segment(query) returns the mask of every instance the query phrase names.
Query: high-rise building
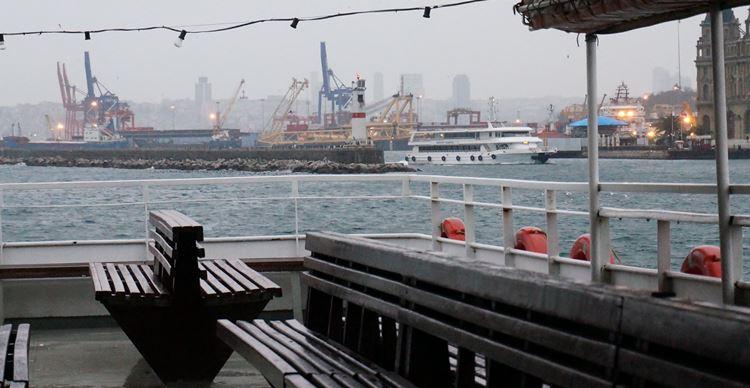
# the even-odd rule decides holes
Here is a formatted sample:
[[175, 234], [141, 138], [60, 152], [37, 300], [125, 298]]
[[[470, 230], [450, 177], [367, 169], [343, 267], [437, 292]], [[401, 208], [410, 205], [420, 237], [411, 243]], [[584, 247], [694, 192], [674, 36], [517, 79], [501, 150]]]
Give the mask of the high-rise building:
[[[723, 22], [724, 28], [726, 96], [727, 110], [727, 131], [729, 139], [744, 139], [750, 135], [750, 77], [750, 57], [746, 53], [750, 52], [750, 34], [742, 31], [739, 20], [735, 16], [731, 8], [723, 11]], [[701, 24], [702, 34], [697, 43], [697, 56], [696, 60], [697, 80], [697, 99], [696, 106], [698, 116], [696, 126], [703, 133], [712, 133], [715, 125], [713, 98], [713, 86], [711, 54], [710, 20], [707, 16]], [[745, 31], [750, 31], [750, 16], [745, 22]]]
[[212, 85], [208, 82], [208, 78], [204, 76], [198, 77], [198, 83], [195, 84], [195, 102], [198, 114], [197, 122], [203, 125], [211, 124], [209, 117], [210, 113], [214, 108], [212, 102]]
[[211, 83], [208, 82], [208, 78], [204, 76], [198, 78], [198, 83], [195, 84], [195, 99], [196, 105], [201, 106], [212, 101], [212, 88]]
[[415, 96], [424, 96], [425, 92], [423, 82], [422, 74], [416, 73], [412, 73], [410, 74], [402, 74], [400, 77], [401, 90], [400, 90], [403, 95], [411, 94]]
[[381, 101], [385, 98], [384, 93], [383, 74], [379, 72], [375, 72], [373, 76], [373, 102]]
[[452, 88], [453, 92], [452, 96], [452, 100], [454, 107], [459, 108], [471, 108], [471, 91], [470, 82], [468, 76], [464, 74], [459, 74], [454, 77], [453, 82]]

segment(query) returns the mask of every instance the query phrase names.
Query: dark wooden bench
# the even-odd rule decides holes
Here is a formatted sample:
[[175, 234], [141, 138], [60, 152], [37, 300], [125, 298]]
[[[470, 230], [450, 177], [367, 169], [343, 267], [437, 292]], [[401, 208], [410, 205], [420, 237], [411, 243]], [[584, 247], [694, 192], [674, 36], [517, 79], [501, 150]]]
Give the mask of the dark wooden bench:
[[394, 373], [388, 372], [341, 346], [318, 334], [311, 331], [296, 320], [278, 321], [255, 320], [250, 322], [240, 321], [234, 323], [228, 320], [219, 320], [218, 336], [258, 369], [273, 387], [408, 387], [412, 385]]
[[[397, 373], [419, 387], [521, 387], [704, 386], [747, 386], [750, 382], [750, 310], [695, 304], [679, 300], [658, 299], [650, 295], [606, 286], [576, 283], [545, 275], [446, 255], [405, 249], [394, 245], [332, 233], [308, 233], [305, 248], [313, 253], [304, 264], [310, 271], [302, 275], [303, 282], [309, 287], [305, 327], [323, 341], [332, 341], [382, 369]], [[264, 338], [235, 330], [240, 328], [247, 332], [251, 324], [243, 323], [233, 326], [221, 323], [222, 338], [236, 349], [255, 348], [256, 359], [291, 361], [296, 340], [286, 341], [286, 350], [266, 352]]]
[[270, 280], [253, 270], [240, 260], [200, 260], [204, 255], [202, 226], [178, 211], [164, 210], [150, 212], [149, 223], [153, 228], [150, 232], [149, 252], [154, 256], [153, 266], [140, 263], [91, 263], [90, 268], [96, 299], [103, 304], [163, 382], [188, 381], [212, 381], [231, 354], [231, 349], [216, 338], [216, 319], [254, 319], [274, 296], [281, 296], [281, 288]]
[[28, 353], [29, 347], [29, 336], [30, 324], [23, 324], [15, 325], [7, 324], [0, 327], [0, 354], [2, 369], [0, 369], [0, 387], [19, 388], [23, 388], [28, 387], [29, 383]]

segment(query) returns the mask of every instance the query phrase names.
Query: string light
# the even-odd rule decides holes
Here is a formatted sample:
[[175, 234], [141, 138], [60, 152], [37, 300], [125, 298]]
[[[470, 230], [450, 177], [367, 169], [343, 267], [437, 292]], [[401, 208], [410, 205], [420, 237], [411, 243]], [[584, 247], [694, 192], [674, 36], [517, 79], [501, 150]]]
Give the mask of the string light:
[[362, 10], [309, 17], [291, 17], [260, 19], [242, 22], [218, 28], [189, 30], [165, 25], [155, 26], [106, 28], [95, 30], [46, 30], [30, 31], [0, 32], [0, 50], [5, 49], [3, 35], [12, 36], [59, 34], [84, 34], [87, 40], [94, 34], [113, 32], [131, 32], [161, 30], [171, 31], [179, 33], [179, 37], [175, 42], [175, 47], [181, 47], [187, 34], [217, 33], [246, 27], [257, 24], [273, 22], [290, 22], [293, 29], [301, 22], [320, 21], [337, 18], [368, 14], [374, 14], [423, 11], [423, 18], [430, 18], [431, 9], [442, 8], [447, 8], [468, 5], [476, 3], [487, 2], [493, 0], [465, 0], [456, 2], [448, 3], [425, 7], [421, 6], [394, 8]]
[[180, 48], [182, 47], [184, 40], [187, 34], [187, 31], [183, 30], [182, 30], [174, 43], [175, 47]]
[[86, 41], [91, 40], [90, 32], [88, 31], [87, 30], [84, 34], [84, 38]]

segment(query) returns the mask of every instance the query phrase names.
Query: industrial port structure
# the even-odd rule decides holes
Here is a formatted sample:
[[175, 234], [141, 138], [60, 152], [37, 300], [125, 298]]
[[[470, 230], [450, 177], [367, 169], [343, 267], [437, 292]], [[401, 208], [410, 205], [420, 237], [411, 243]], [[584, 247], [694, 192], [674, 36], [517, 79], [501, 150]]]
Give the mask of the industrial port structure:
[[[135, 126], [135, 115], [127, 103], [121, 102], [118, 96], [110, 91], [98, 78], [93, 75], [89, 52], [84, 52], [84, 59], [86, 86], [85, 93], [74, 85], [70, 83], [65, 63], [57, 62], [57, 74], [62, 101], [66, 116], [64, 127], [59, 125], [49, 129], [55, 134], [57, 139], [66, 140], [83, 140], [87, 127], [112, 139], [118, 131], [152, 129], [154, 128], [139, 128]], [[79, 94], [84, 96], [78, 101]]]

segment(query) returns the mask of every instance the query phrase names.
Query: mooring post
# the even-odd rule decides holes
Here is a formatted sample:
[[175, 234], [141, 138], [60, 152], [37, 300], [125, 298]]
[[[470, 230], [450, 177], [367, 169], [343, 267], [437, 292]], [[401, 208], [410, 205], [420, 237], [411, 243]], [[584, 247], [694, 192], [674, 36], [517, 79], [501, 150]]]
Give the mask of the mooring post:
[[597, 75], [596, 49], [597, 43], [597, 34], [586, 34], [586, 41], [588, 113], [588, 123], [587, 127], [588, 145], [587, 153], [589, 172], [589, 211], [591, 244], [590, 248], [591, 262], [591, 281], [596, 282], [602, 281], [602, 267], [605, 259], [600, 255], [599, 243], [599, 222], [598, 218], [599, 204], [598, 134]]
[[710, 9], [711, 31], [711, 47], [713, 86], [714, 120], [715, 120], [717, 198], [718, 202], [719, 230], [722, 274], [722, 299], [725, 304], [735, 304], [735, 283], [739, 274], [735, 273], [734, 256], [732, 252], [732, 244], [730, 224], [729, 203], [728, 141], [727, 128], [726, 87], [725, 75], [724, 36], [722, 16], [723, 12], [720, 2], [713, 2]]

